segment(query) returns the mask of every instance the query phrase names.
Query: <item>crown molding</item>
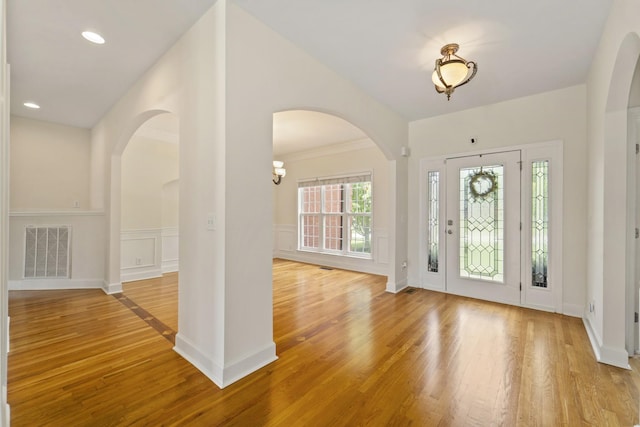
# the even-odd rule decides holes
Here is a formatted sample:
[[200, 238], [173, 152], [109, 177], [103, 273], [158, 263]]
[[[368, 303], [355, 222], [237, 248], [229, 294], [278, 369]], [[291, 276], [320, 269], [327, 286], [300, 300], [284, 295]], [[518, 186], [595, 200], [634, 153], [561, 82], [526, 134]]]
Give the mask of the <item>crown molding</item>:
[[357, 140], [333, 144], [295, 153], [279, 156], [279, 160], [285, 161], [295, 161], [320, 157], [344, 153], [364, 149], [376, 148], [378, 146], [369, 138], [363, 138]]

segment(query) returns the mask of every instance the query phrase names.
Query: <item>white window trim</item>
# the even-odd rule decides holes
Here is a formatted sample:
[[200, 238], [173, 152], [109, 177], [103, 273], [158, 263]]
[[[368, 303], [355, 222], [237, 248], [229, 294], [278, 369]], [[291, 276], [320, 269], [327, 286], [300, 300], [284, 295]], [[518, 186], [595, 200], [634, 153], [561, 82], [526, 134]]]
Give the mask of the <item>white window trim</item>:
[[[302, 252], [329, 255], [368, 260], [373, 260], [375, 234], [373, 212], [374, 210], [375, 198], [374, 180], [373, 171], [354, 172], [337, 175], [299, 179], [297, 189], [298, 193], [297, 198], [298, 214], [297, 223], [297, 251]], [[302, 213], [302, 202], [299, 192], [301, 188], [316, 186], [321, 186], [341, 183], [346, 184], [358, 183], [359, 182], [371, 182], [371, 213], [351, 213], [346, 210], [340, 214], [324, 213], [324, 199], [321, 195], [321, 212], [317, 213]], [[368, 216], [370, 219], [370, 240], [371, 248], [369, 253], [352, 252], [348, 250], [349, 244], [343, 244], [343, 248], [341, 251], [328, 249], [324, 249], [324, 219], [326, 215], [340, 215], [343, 219], [343, 224], [348, 224], [343, 227], [345, 235], [342, 242], [350, 242], [351, 232], [350, 227], [348, 227], [350, 217], [359, 216]], [[303, 216], [318, 216], [320, 231], [319, 233], [320, 247], [316, 248], [303, 246], [304, 237], [302, 219]], [[355, 178], [366, 178], [365, 180], [351, 180]]]

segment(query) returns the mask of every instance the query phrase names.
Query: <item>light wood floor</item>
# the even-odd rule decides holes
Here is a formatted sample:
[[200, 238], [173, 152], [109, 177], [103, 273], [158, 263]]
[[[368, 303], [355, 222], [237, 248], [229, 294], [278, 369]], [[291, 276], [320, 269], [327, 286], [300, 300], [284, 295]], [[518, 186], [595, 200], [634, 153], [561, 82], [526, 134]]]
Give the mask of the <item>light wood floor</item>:
[[[116, 425], [243, 426], [354, 426], [414, 425], [419, 426], [630, 426], [638, 422], [638, 360], [632, 360], [633, 372], [595, 363], [581, 319], [473, 300], [422, 290], [394, 295], [384, 292], [386, 278], [278, 260], [274, 262], [274, 332], [279, 360], [222, 390], [174, 352], [164, 328], [177, 329], [177, 275], [125, 285], [124, 295], [131, 304], [97, 290], [10, 292], [11, 338], [8, 389], [13, 426], [109, 426]], [[143, 307], [147, 321], [129, 307]]]

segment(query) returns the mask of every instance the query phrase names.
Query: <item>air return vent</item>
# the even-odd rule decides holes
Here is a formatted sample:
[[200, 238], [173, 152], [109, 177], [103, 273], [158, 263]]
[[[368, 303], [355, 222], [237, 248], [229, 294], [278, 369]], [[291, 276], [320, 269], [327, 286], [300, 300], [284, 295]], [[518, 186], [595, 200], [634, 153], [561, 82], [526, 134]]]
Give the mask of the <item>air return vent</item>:
[[25, 259], [24, 278], [70, 278], [70, 242], [71, 226], [27, 226], [25, 229]]

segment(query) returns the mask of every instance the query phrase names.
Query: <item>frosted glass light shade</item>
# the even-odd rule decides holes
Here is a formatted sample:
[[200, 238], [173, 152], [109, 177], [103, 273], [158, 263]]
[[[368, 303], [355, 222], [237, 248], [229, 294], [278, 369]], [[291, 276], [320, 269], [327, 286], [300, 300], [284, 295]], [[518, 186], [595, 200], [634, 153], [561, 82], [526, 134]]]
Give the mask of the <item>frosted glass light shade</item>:
[[276, 168], [275, 167], [274, 172], [277, 176], [281, 176], [282, 177], [286, 176], [286, 169], [284, 168]]
[[[465, 81], [469, 73], [469, 69], [463, 61], [452, 60], [441, 65], [440, 70], [443, 79], [446, 84], [451, 87], [454, 87]], [[445, 88], [439, 78], [436, 70], [435, 69], [432, 75], [432, 80], [435, 85], [443, 89]]]
[[442, 47], [441, 52], [443, 57], [436, 60], [435, 64], [435, 68], [432, 74], [432, 80], [438, 93], [445, 93], [449, 100], [456, 87], [466, 84], [474, 77], [477, 72], [477, 64], [472, 61], [467, 61], [456, 54], [459, 48], [458, 44], [452, 43]]

